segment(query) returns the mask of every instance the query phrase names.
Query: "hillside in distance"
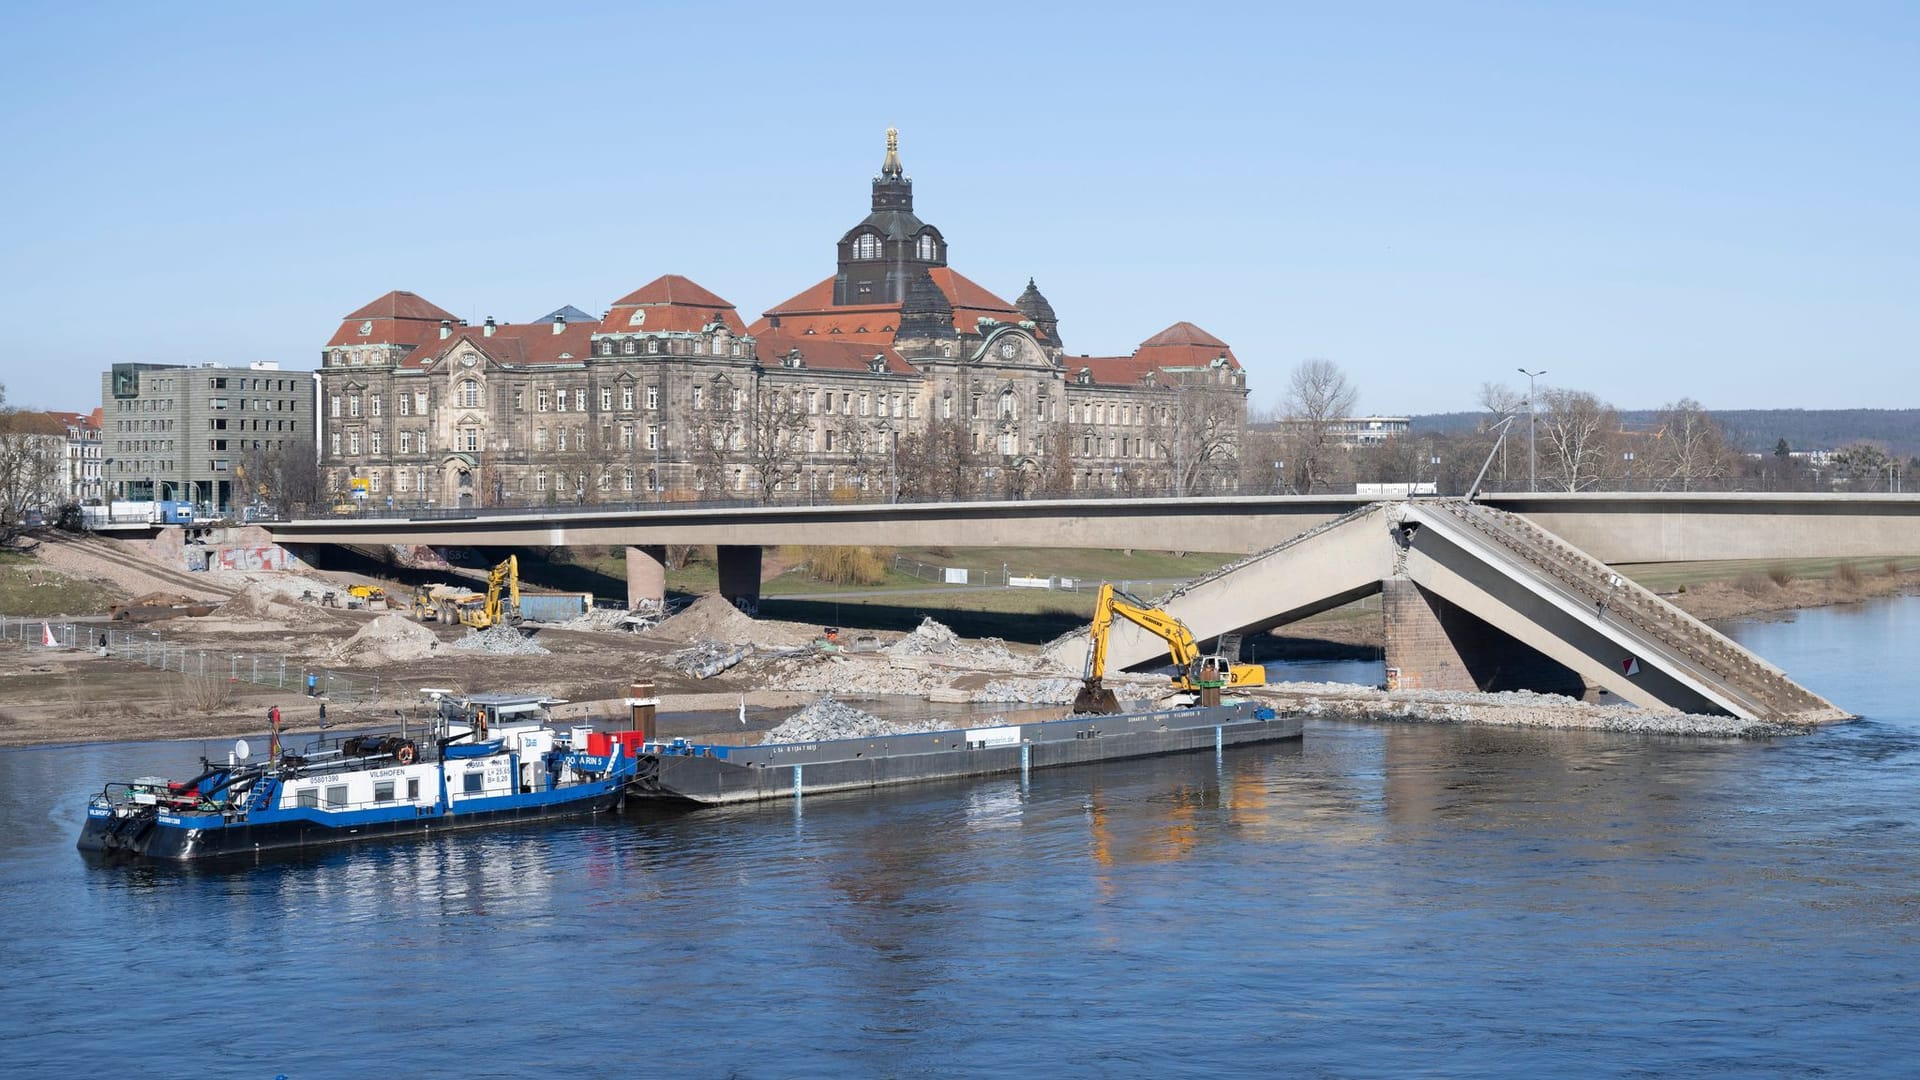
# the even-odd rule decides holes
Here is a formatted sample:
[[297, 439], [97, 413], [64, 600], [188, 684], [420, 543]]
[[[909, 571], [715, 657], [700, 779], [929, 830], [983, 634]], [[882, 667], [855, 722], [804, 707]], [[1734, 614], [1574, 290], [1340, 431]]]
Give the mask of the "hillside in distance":
[[[1793, 450], [1833, 449], [1862, 440], [1882, 444], [1893, 454], [1904, 457], [1920, 454], [1920, 409], [1771, 409], [1715, 410], [1709, 407], [1707, 412], [1723, 427], [1736, 450], [1769, 453], [1783, 437]], [[1414, 432], [1448, 433], [1473, 430], [1487, 419], [1485, 411], [1414, 415], [1410, 424]], [[1647, 430], [1658, 423], [1659, 410], [1623, 410], [1619, 413], [1626, 428]], [[1519, 431], [1524, 434], [1524, 413]]]

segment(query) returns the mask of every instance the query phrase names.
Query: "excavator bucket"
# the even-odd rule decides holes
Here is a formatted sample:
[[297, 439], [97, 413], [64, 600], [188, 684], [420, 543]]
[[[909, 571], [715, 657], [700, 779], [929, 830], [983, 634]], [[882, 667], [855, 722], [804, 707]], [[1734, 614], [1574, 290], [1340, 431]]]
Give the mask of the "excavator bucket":
[[1072, 706], [1074, 713], [1108, 715], [1120, 713], [1121, 709], [1118, 699], [1112, 690], [1096, 685], [1090, 684], [1083, 687], [1077, 695]]

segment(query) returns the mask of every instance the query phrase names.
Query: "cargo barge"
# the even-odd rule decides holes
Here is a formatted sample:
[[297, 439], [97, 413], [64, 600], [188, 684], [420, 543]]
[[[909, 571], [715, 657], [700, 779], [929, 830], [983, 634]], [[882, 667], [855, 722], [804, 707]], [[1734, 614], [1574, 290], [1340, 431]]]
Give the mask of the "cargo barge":
[[1115, 715], [1082, 715], [1054, 721], [966, 728], [883, 737], [738, 747], [676, 740], [635, 745], [635, 771], [627, 786], [630, 798], [713, 805], [788, 798], [947, 779], [975, 777], [1288, 740], [1301, 738], [1302, 718], [1250, 702]]
[[433, 718], [417, 741], [406, 730], [353, 736], [297, 752], [274, 752], [254, 763], [243, 739], [224, 765], [202, 758], [199, 774], [188, 781], [151, 777], [109, 783], [91, 798], [77, 846], [84, 851], [182, 862], [399, 836], [418, 835], [618, 809], [636, 765], [625, 744], [585, 727], [557, 729], [547, 722], [548, 699], [536, 696], [480, 695], [458, 699], [435, 693]]

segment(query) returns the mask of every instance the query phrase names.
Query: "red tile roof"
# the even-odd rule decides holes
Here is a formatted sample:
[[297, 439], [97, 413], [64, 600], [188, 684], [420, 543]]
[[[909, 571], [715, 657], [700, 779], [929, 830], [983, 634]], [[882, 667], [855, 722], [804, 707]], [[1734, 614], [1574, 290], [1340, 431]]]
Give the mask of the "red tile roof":
[[457, 317], [414, 293], [396, 290], [386, 294], [345, 316], [345, 320], [392, 319], [413, 319], [428, 320], [436, 324], [443, 319], [458, 321]]
[[461, 341], [471, 341], [483, 354], [502, 365], [513, 366], [584, 362], [590, 356], [592, 335], [600, 330], [600, 323], [567, 323], [561, 333], [554, 333], [552, 323], [500, 324], [490, 337], [479, 327], [458, 328], [446, 339], [435, 338], [409, 354], [402, 362], [403, 367], [424, 368], [449, 354]]
[[[1148, 374], [1179, 368], [1205, 368], [1224, 355], [1231, 369], [1238, 371], [1241, 366], [1226, 343], [1184, 320], [1145, 340], [1133, 355], [1116, 357], [1063, 357], [1062, 362], [1069, 379], [1075, 377], [1083, 368], [1088, 370], [1095, 384], [1110, 386], [1139, 386]], [[1162, 385], [1174, 385], [1177, 379], [1162, 375], [1157, 381]]]
[[917, 371], [889, 345], [879, 345], [856, 338], [795, 334], [780, 330], [772, 330], [756, 335], [756, 353], [761, 365], [769, 369], [778, 368], [782, 358], [799, 349], [806, 368], [820, 370], [867, 371], [876, 354], [884, 359], [886, 373], [910, 375]]
[[[879, 344], [890, 344], [900, 320], [901, 303], [836, 306], [832, 303], [835, 278], [830, 277], [769, 310], [748, 329], [758, 338], [773, 328], [772, 319], [779, 318], [778, 331], [802, 335], [812, 329], [814, 337], [830, 335]], [[953, 307], [955, 329], [962, 333], [976, 333], [979, 318], [985, 317], [1004, 323], [1016, 323], [1026, 318], [1017, 307], [948, 267], [931, 268], [928, 273]]]
[[[660, 277], [616, 301], [604, 322], [604, 333], [618, 333], [632, 331], [661, 332], [698, 332], [717, 318], [735, 335], [746, 334], [745, 324], [731, 303], [683, 276], [670, 274]], [[642, 316], [639, 324], [633, 321], [636, 312]]]
[[442, 320], [458, 323], [457, 317], [411, 292], [392, 291], [346, 316], [326, 347], [372, 344], [399, 344], [418, 345], [436, 336]]

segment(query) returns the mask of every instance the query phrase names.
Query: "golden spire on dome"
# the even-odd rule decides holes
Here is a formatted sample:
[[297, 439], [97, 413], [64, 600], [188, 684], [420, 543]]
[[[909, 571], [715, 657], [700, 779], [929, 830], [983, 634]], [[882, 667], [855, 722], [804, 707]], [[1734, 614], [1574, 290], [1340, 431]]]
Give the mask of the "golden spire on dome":
[[897, 178], [903, 176], [904, 171], [898, 156], [898, 129], [890, 127], [887, 131], [887, 151], [882, 170], [882, 176]]

